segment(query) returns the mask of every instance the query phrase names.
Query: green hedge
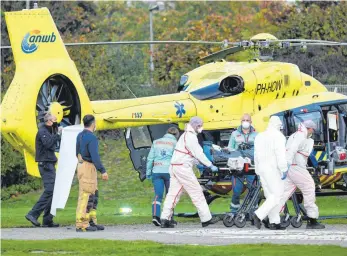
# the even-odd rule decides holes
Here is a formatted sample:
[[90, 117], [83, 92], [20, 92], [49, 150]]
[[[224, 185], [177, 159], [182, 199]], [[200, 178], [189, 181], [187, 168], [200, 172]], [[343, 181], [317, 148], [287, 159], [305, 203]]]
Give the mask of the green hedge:
[[38, 178], [29, 178], [32, 179], [25, 184], [18, 184], [7, 187], [1, 189], [1, 199], [2, 201], [7, 200], [11, 198], [19, 196], [20, 194], [24, 194], [34, 190], [38, 190], [38, 189], [42, 188], [42, 184], [40, 179]]

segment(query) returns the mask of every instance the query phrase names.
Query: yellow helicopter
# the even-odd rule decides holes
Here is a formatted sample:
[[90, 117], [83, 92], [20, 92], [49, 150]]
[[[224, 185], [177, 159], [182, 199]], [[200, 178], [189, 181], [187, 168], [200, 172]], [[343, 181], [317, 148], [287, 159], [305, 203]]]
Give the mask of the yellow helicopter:
[[[347, 96], [329, 91], [316, 79], [301, 72], [295, 64], [268, 61], [274, 49], [294, 46], [305, 47], [312, 45], [342, 46], [346, 43], [296, 39], [280, 40], [269, 34], [259, 34], [247, 41], [228, 43], [232, 47], [207, 56], [203, 60], [212, 62], [199, 67], [183, 75], [177, 93], [150, 97], [120, 100], [90, 101], [74, 62], [71, 60], [48, 9], [42, 8], [4, 13], [16, 66], [15, 76], [2, 102], [1, 109], [1, 131], [3, 136], [14, 148], [24, 154], [28, 174], [39, 177], [38, 167], [35, 161], [35, 135], [45, 113], [49, 111], [56, 116], [62, 127], [79, 124], [83, 115], [92, 113], [96, 117], [98, 130], [126, 128], [125, 136], [134, 167], [141, 175], [152, 141], [163, 135], [168, 125], [175, 124], [181, 129], [192, 116], [200, 116], [204, 121], [204, 129], [212, 135], [214, 143], [225, 147], [232, 130], [239, 126], [242, 113], [251, 113], [255, 128], [259, 131], [264, 130], [271, 115], [279, 115], [284, 123], [284, 132], [287, 136], [293, 132], [300, 121], [310, 118], [317, 123], [319, 130], [315, 138], [315, 150], [311, 161], [313, 166], [319, 161], [336, 158], [334, 172], [319, 176], [322, 186], [334, 186], [343, 179], [347, 182], [346, 136], [347, 110]], [[260, 51], [260, 56], [247, 62], [228, 62], [224, 60], [227, 55], [247, 49]], [[220, 194], [229, 193], [231, 186], [218, 185], [210, 191]]]

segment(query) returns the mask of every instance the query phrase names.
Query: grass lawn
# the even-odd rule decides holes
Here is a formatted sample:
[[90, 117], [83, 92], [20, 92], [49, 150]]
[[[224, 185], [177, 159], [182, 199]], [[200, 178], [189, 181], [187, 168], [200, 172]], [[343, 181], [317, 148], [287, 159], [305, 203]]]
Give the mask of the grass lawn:
[[33, 241], [19, 241], [7, 240], [1, 241], [1, 255], [13, 255], [17, 256], [28, 255], [55, 255], [59, 254], [76, 255], [140, 255], [144, 256], [149, 255], [187, 255], [191, 256], [196, 255], [223, 255], [262, 256], [297, 256], [301, 255], [310, 256], [321, 256], [328, 255], [341, 256], [346, 255], [347, 249], [337, 246], [333, 246], [279, 245], [262, 244], [256, 245], [240, 245], [218, 246], [204, 246], [182, 245], [178, 246], [172, 245], [166, 245], [158, 243], [137, 241], [131, 242], [120, 241], [98, 240], [73, 239], [69, 240]]
[[[140, 182], [137, 174], [134, 170], [129, 157], [125, 144], [123, 140], [104, 140], [100, 145], [103, 163], [110, 175], [110, 179], [107, 183], [99, 180], [99, 193], [100, 193], [98, 214], [99, 222], [103, 224], [132, 224], [149, 223], [151, 220], [151, 203], [154, 195], [152, 184], [148, 181]], [[32, 225], [24, 217], [34, 204], [39, 197], [42, 191], [36, 191], [2, 202], [1, 213], [1, 227], [24, 227]], [[347, 197], [326, 197], [317, 199], [321, 215], [347, 215]], [[63, 225], [73, 225], [75, 220], [75, 212], [77, 204], [78, 188], [76, 179], [74, 182], [66, 208], [58, 211], [55, 221]], [[230, 197], [226, 198], [218, 199], [211, 204], [211, 211], [217, 213], [225, 212], [229, 211]], [[181, 212], [196, 212], [189, 198], [183, 196], [176, 209], [176, 213]], [[117, 216], [120, 207], [130, 207], [133, 211], [130, 216]], [[326, 220], [325, 223], [343, 223], [347, 224], [347, 219]], [[178, 218], [178, 222], [189, 221], [200, 221], [197, 219], [186, 219]], [[292, 214], [295, 211], [291, 210]]]

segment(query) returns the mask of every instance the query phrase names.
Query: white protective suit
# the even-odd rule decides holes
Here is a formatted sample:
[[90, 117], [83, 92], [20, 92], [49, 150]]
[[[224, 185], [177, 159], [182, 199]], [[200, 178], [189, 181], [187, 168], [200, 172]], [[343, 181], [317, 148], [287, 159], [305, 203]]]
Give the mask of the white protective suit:
[[255, 168], [256, 174], [260, 176], [260, 179], [266, 200], [255, 212], [258, 218], [262, 221], [268, 215], [270, 223], [279, 224], [280, 222], [280, 216], [279, 214], [282, 206], [280, 203], [284, 189], [284, 182], [281, 178], [284, 172], [286, 172], [288, 168], [285, 156], [285, 148], [286, 140], [284, 135], [280, 131], [282, 123], [278, 116], [271, 116], [267, 129], [263, 132], [259, 133], [255, 139], [254, 145], [255, 149]]
[[304, 198], [304, 206], [307, 212], [307, 216], [314, 219], [317, 219], [319, 215], [318, 208], [315, 202], [315, 185], [314, 181], [312, 177], [309, 173], [306, 168], [308, 158], [313, 149], [314, 140], [308, 137], [308, 133], [307, 129], [303, 124], [299, 124], [298, 131], [291, 135], [288, 140], [286, 147], [286, 157], [287, 161], [290, 166], [289, 170], [284, 186], [284, 193], [281, 199], [281, 205], [284, 206], [285, 202], [289, 199], [296, 189], [297, 186], [302, 193]]
[[193, 171], [193, 166], [198, 161], [209, 168], [212, 164], [207, 158], [203, 152], [203, 150], [198, 142], [197, 134], [189, 123], [187, 124], [185, 132], [181, 136], [176, 145], [176, 147], [171, 160], [171, 165], [169, 170], [170, 174], [170, 187], [165, 199], [164, 206], [161, 216], [161, 219], [171, 220], [174, 208], [178, 202], [183, 191], [183, 190], [187, 192], [198, 211], [201, 222], [208, 222], [212, 217], [201, 187]]

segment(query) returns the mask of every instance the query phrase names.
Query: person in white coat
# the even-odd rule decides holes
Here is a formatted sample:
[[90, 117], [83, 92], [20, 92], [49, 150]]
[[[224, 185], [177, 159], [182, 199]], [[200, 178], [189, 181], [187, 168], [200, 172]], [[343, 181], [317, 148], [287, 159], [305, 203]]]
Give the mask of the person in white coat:
[[311, 138], [312, 135], [317, 128], [315, 123], [311, 120], [307, 120], [299, 124], [297, 132], [296, 132], [289, 137], [286, 147], [286, 158], [287, 162], [290, 166], [284, 185], [284, 193], [281, 199], [282, 210], [285, 203], [295, 191], [298, 186], [303, 195], [305, 208], [309, 219], [306, 228], [309, 229], [324, 229], [325, 226], [316, 221], [319, 215], [318, 207], [315, 203], [316, 198], [315, 195], [315, 184], [312, 177], [306, 168], [308, 158], [312, 151], [314, 142]]
[[280, 213], [281, 206], [280, 202], [284, 189], [284, 182], [285, 174], [288, 170], [288, 167], [285, 156], [285, 147], [286, 141], [285, 137], [281, 132], [282, 123], [279, 117], [273, 115], [270, 119], [267, 129], [263, 132], [259, 133], [255, 139], [254, 145], [255, 149], [255, 168], [256, 174], [260, 176], [260, 179], [266, 200], [254, 213], [253, 219], [255, 226], [260, 230], [262, 222], [268, 215], [270, 225], [269, 226], [270, 229], [284, 229], [286, 228], [281, 226]]
[[213, 224], [219, 221], [219, 217], [212, 217], [201, 187], [197, 179], [193, 170], [193, 166], [199, 162], [209, 168], [214, 172], [218, 172], [218, 168], [209, 161], [205, 155], [198, 141], [197, 134], [202, 132], [203, 128], [203, 122], [201, 118], [197, 117], [192, 117], [186, 127], [185, 131], [181, 136], [177, 143], [172, 157], [169, 171], [170, 173], [170, 187], [165, 199], [163, 210], [161, 216], [161, 228], [172, 228], [174, 225], [171, 220], [173, 210], [178, 202], [183, 191], [187, 192], [198, 211], [199, 216], [203, 227]]

